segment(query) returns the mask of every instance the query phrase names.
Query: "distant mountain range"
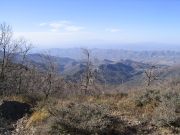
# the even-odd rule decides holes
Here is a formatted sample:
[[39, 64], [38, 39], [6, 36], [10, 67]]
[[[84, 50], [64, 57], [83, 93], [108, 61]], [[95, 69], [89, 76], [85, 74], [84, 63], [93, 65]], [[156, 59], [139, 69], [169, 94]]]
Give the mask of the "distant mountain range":
[[[93, 68], [95, 69], [95, 75], [96, 81], [100, 82], [101, 83], [111, 84], [111, 85], [124, 83], [132, 80], [137, 77], [142, 76], [145, 70], [149, 68], [152, 65], [146, 63], [138, 62], [131, 60], [125, 60], [115, 61], [104, 59], [106, 60], [103, 60], [93, 64]], [[51, 58], [55, 63], [57, 68], [57, 72], [61, 75], [68, 80], [75, 82], [79, 82], [81, 78], [83, 73], [85, 72], [86, 66], [86, 61], [82, 60], [77, 60], [65, 57], [59, 57], [51, 56]], [[45, 67], [45, 63], [46, 64], [42, 59], [42, 55], [38, 54], [32, 54], [28, 55], [28, 61], [29, 61], [41, 70], [46, 70]], [[167, 67], [169, 66], [161, 65], [157, 65], [161, 68]]]
[[[106, 59], [118, 62], [119, 61], [123, 59], [129, 59], [135, 61], [146, 63], [150, 63], [149, 62], [156, 64], [164, 64], [168, 65], [179, 64], [180, 62], [180, 51], [140, 51], [123, 50], [119, 49], [90, 49], [91, 57], [102, 61], [102, 60]], [[63, 49], [59, 49], [57, 48], [55, 49], [49, 49], [48, 51], [52, 56], [63, 57], [68, 57], [76, 60], [80, 60], [84, 58], [85, 57], [82, 52], [82, 49], [78, 48]], [[38, 51], [38, 53], [40, 52], [44, 52], [42, 51]]]
[[[95, 69], [95, 76], [97, 81], [101, 83], [112, 84], [112, 85], [117, 84], [127, 83], [132, 84], [132, 83], [139, 84], [136, 82], [142, 82], [144, 75], [144, 71], [149, 68], [152, 64], [158, 66], [159, 70], [163, 71], [161, 74], [161, 78], [164, 78], [176, 76], [180, 76], [180, 66], [178, 66], [180, 56], [180, 52], [164, 51], [144, 51], [140, 52], [120, 50], [108, 50], [92, 49], [91, 52], [91, 57], [97, 58], [95, 59], [92, 58], [93, 65], [93, 69]], [[56, 50], [52, 49], [49, 58], [54, 62], [56, 66], [57, 72], [61, 75], [66, 79], [70, 81], [76, 82], [80, 81], [80, 79], [86, 68], [86, 62], [81, 49]], [[44, 60], [45, 55], [38, 53], [32, 53], [27, 56], [27, 61], [29, 62], [41, 71], [47, 71], [46, 67], [47, 61]], [[13, 62], [20, 63], [22, 57], [17, 54], [14, 58]], [[61, 56], [67, 56], [65, 57], [59, 57]]]

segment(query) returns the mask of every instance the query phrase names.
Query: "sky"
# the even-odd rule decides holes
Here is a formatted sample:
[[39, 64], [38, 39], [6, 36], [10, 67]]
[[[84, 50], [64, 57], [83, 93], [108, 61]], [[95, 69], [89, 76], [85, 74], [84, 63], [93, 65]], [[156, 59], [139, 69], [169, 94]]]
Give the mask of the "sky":
[[86, 46], [93, 47], [108, 47], [117, 46], [115, 47], [126, 46], [141, 45], [144, 47], [154, 47], [159, 46], [163, 47], [172, 46], [176, 46], [180, 47], [180, 0], [0, 0], [0, 23], [5, 22], [11, 25], [13, 29], [15, 37], [24, 37], [33, 43], [35, 47], [44, 48], [62, 48]]

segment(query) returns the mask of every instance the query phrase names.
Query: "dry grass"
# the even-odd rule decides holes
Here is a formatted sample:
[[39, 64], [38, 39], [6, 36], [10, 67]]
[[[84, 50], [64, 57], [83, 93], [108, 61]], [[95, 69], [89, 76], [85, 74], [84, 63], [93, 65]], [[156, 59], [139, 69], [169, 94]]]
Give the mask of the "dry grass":
[[45, 108], [41, 108], [43, 109], [40, 109], [34, 112], [29, 119], [26, 125], [26, 127], [28, 127], [32, 125], [36, 124], [43, 121], [47, 119], [50, 115], [47, 109]]
[[22, 103], [26, 103], [32, 106], [33, 107], [40, 101], [42, 100], [42, 97], [38, 95], [13, 95], [9, 96], [5, 96], [1, 97], [2, 100], [9, 101], [17, 101]]
[[[104, 122], [104, 115], [102, 118], [97, 115], [97, 119], [92, 113], [97, 110], [102, 106], [106, 108], [98, 111], [101, 113], [105, 110], [109, 110], [105, 113], [110, 117], [119, 119], [119, 120], [123, 121], [126, 126], [134, 128], [137, 130], [137, 134], [142, 134], [145, 132], [140, 130], [146, 130], [151, 128], [152, 134], [158, 134], [162, 135], [167, 134], [171, 135], [175, 134], [174, 129], [169, 127], [157, 126], [156, 124], [152, 125], [153, 123], [153, 119], [158, 120], [156, 119], [160, 118], [156, 113], [161, 114], [159, 113], [163, 112], [167, 113], [167, 117], [172, 114], [167, 111], [161, 111], [164, 104], [162, 104], [162, 97], [166, 97], [168, 102], [169, 101], [168, 97], [172, 97], [172, 95], [176, 98], [176, 94], [167, 94], [169, 92], [168, 88], [167, 90], [157, 89], [161, 92], [159, 93], [144, 90], [140, 89], [133, 92], [129, 92], [128, 94], [124, 93], [114, 94], [106, 94], [95, 96], [77, 96], [69, 97], [61, 99], [57, 99], [52, 97], [51, 101], [40, 107], [35, 107], [41, 109], [35, 109], [34, 113], [31, 115], [26, 124], [27, 128], [32, 126], [38, 128], [38, 132], [41, 133], [40, 129], [51, 130], [52, 126], [56, 127], [58, 131], [61, 130], [68, 132], [68, 128], [60, 126], [54, 125], [52, 124], [59, 124], [59, 120], [55, 122], [57, 123], [53, 123], [55, 119], [61, 118], [60, 121], [63, 120], [67, 123], [64, 124], [70, 125], [71, 129], [73, 127], [79, 130], [83, 129], [83, 131], [88, 128], [99, 126], [98, 120], [103, 122], [108, 123], [108, 120]], [[29, 103], [32, 101], [28, 98], [23, 96], [14, 96], [10, 97], [7, 97], [7, 99], [22, 102]], [[142, 106], [137, 106], [137, 100], [142, 101]], [[57, 115], [56, 117], [56, 112], [61, 112], [63, 115]], [[76, 120], [80, 123], [78, 125], [76, 122], [72, 123], [72, 120]], [[173, 90], [173, 93], [179, 93], [179, 90]], [[38, 105], [42, 103], [42, 101], [38, 101]], [[120, 130], [122, 129], [117, 127], [116, 130]], [[88, 124], [84, 127], [84, 123]], [[55, 114], [51, 115], [52, 111]], [[157, 97], [161, 99], [156, 100]], [[159, 106], [159, 112], [157, 110]], [[88, 131], [94, 131], [92, 129]], [[64, 115], [67, 119], [62, 116]], [[158, 117], [153, 117], [156, 115]], [[145, 123], [148, 125], [143, 125]], [[180, 132], [178, 131], [177, 135]], [[90, 118], [90, 120], [87, 119]]]
[[24, 103], [27, 103], [28, 101], [29, 100], [25, 97], [20, 95], [14, 95], [10, 96], [5, 96], [4, 95], [3, 100], [12, 101], [16, 101]]

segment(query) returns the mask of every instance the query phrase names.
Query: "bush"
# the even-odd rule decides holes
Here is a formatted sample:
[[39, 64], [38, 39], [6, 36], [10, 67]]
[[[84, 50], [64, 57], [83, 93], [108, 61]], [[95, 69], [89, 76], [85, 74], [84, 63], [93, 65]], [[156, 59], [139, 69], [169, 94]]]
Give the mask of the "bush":
[[147, 110], [143, 115], [144, 116], [146, 116], [143, 119], [150, 122], [150, 121], [155, 125], [159, 127], [167, 126], [170, 127], [180, 127], [180, 95], [179, 91], [174, 91], [166, 90], [162, 91], [154, 90], [145, 90], [147, 91], [143, 92], [138, 96], [137, 96], [135, 100], [136, 106], [142, 107], [144, 108], [149, 107], [149, 105], [153, 106], [151, 108], [150, 114], [149, 115]]
[[135, 102], [136, 106], [140, 107], [144, 106], [153, 102], [153, 103], [158, 104], [160, 101], [161, 96], [160, 95], [160, 91], [156, 90], [146, 90], [146, 91], [141, 93], [141, 94], [136, 97]]
[[52, 128], [50, 132], [52, 134], [96, 134], [111, 134], [113, 129], [112, 125], [115, 124], [116, 124], [117, 121], [108, 115], [108, 111], [107, 107], [94, 104], [84, 103], [80, 104], [71, 104], [67, 107], [65, 107], [59, 110], [56, 116], [57, 119], [56, 120], [53, 124]]
[[160, 126], [169, 126], [180, 127], [180, 111], [179, 113], [180, 107], [180, 94], [176, 92], [166, 92], [168, 93], [164, 93], [161, 97], [161, 102], [155, 110], [153, 114], [152, 121], [155, 125]]

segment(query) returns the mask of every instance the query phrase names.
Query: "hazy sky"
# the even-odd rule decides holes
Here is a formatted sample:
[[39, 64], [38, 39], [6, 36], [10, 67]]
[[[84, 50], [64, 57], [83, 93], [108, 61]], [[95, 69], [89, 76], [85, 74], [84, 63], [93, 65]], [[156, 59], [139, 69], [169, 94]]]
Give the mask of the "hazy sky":
[[89, 45], [93, 46], [97, 45], [101, 46], [104, 44], [108, 45], [113, 44], [119, 45], [124, 44], [148, 44], [152, 43], [159, 44], [171, 44], [180, 45], [180, 0], [0, 0], [0, 22], [6, 22], [12, 26], [14, 31], [15, 36], [23, 36], [32, 41], [37, 47], [69, 47], [74, 46], [78, 47], [84, 45]]

